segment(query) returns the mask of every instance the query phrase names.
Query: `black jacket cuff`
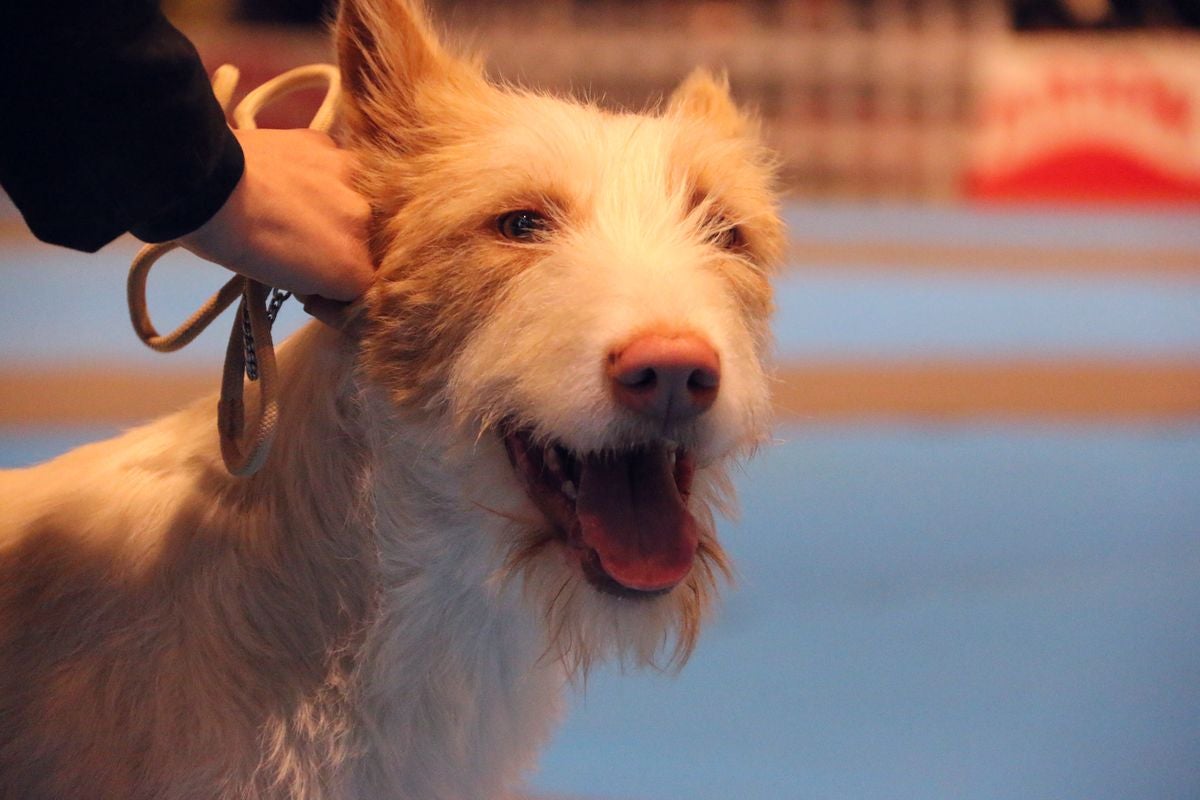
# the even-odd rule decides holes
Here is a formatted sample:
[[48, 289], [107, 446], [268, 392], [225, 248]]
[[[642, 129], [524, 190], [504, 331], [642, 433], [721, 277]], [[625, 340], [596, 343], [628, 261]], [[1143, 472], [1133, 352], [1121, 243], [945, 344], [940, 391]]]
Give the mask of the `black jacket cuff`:
[[236, 187], [244, 171], [244, 154], [231, 131], [222, 143], [219, 157], [215, 161], [213, 170], [201, 183], [183, 192], [180, 200], [153, 217], [131, 227], [130, 232], [143, 241], [153, 243], [169, 241], [190, 233], [200, 227], [219, 211]]

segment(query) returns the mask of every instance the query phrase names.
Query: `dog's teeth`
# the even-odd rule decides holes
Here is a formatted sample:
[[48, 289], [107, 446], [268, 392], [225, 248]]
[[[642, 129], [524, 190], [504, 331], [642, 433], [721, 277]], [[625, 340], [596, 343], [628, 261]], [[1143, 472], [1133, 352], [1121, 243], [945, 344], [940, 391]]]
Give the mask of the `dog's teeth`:
[[544, 462], [549, 469], [556, 475], [561, 475], [562, 471], [562, 465], [561, 460], [557, 451], [554, 447], [547, 447], [544, 452]]
[[569, 480], [564, 480], [561, 485], [561, 490], [565, 496], [573, 500], [577, 499], [577, 490], [573, 481]]

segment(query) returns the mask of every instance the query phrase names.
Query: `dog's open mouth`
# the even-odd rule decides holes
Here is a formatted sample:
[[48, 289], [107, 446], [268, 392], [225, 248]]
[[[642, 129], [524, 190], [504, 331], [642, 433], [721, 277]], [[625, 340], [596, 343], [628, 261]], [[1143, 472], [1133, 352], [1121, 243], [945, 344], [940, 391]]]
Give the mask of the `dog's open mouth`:
[[516, 430], [504, 435], [507, 452], [531, 499], [558, 530], [565, 543], [578, 555], [583, 574], [596, 589], [623, 597], [650, 597], [668, 592], [689, 574], [698, 546], [697, 523], [687, 507], [695, 463], [684, 448], [664, 440], [616, 452], [574, 454], [559, 443], [536, 444], [528, 431]]

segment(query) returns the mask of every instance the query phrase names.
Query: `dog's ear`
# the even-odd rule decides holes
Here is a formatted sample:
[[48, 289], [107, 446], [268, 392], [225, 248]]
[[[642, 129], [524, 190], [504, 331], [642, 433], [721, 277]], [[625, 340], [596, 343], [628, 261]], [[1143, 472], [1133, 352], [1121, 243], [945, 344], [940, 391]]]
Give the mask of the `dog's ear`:
[[669, 113], [700, 120], [715, 127], [724, 134], [730, 136], [743, 136], [751, 133], [752, 123], [738, 110], [731, 97], [726, 75], [715, 77], [705, 68], [696, 68], [671, 94], [667, 106]]
[[344, 92], [343, 113], [352, 132], [368, 140], [383, 141], [423, 125], [429, 110], [420, 103], [421, 88], [439, 84], [463, 86], [484, 83], [477, 67], [448, 53], [435, 35], [420, 0], [342, 0], [335, 24], [335, 39]]

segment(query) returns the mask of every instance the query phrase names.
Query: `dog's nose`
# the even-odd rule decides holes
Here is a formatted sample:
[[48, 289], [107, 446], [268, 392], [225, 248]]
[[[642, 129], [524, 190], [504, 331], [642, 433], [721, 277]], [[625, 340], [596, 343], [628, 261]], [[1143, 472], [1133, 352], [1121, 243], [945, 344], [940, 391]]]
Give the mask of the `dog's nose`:
[[637, 338], [610, 354], [608, 374], [615, 397], [620, 404], [641, 415], [665, 421], [678, 421], [692, 418], [706, 411], [716, 399], [720, 380], [720, 366], [718, 354], [709, 342], [695, 334], [669, 335], [647, 334]]

